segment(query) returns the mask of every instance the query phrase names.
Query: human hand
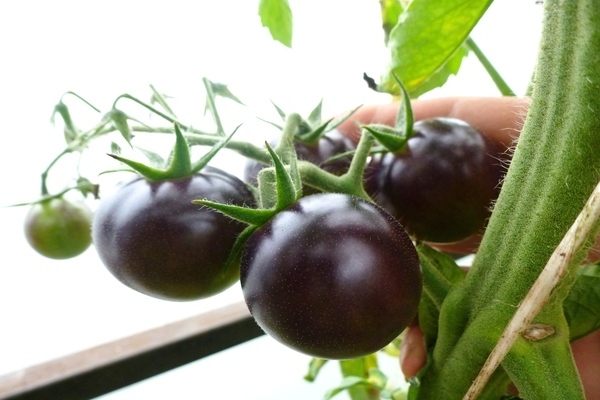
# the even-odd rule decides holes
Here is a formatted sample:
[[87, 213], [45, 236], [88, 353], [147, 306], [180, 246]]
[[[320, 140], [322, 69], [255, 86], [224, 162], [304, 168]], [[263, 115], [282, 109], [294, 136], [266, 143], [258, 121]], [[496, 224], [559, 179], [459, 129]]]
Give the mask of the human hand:
[[[529, 104], [529, 99], [509, 97], [452, 97], [415, 101], [411, 103], [415, 121], [435, 117], [447, 117], [460, 119], [467, 122], [480, 132], [499, 144], [508, 154], [518, 138]], [[600, 382], [597, 378], [600, 374], [600, 330], [572, 343], [572, 350], [585, 390], [587, 400], [600, 400]], [[338, 127], [340, 131], [356, 139], [360, 136], [360, 129], [357, 124], [380, 124], [392, 126], [395, 121], [399, 103], [394, 102], [386, 104], [363, 106], [353, 116]], [[401, 347], [400, 366], [406, 378], [414, 377], [425, 364], [427, 356], [424, 340], [424, 334], [417, 324], [408, 327], [405, 332]], [[436, 247], [444, 251], [462, 254], [475, 253], [480, 241], [480, 234], [458, 243]], [[600, 240], [588, 254], [588, 260], [600, 259]]]

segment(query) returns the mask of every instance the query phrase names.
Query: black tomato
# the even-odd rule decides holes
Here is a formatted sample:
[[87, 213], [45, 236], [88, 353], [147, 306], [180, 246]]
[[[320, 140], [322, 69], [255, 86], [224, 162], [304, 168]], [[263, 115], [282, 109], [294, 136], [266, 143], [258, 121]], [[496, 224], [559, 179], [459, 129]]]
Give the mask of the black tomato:
[[[355, 143], [349, 138], [337, 130], [330, 130], [314, 144], [309, 144], [295, 141], [294, 146], [299, 160], [307, 161], [319, 166], [324, 170], [339, 176], [348, 171], [352, 158], [351, 154], [330, 160], [331, 158], [356, 149]], [[250, 184], [256, 184], [258, 174], [265, 165], [253, 160], [247, 160], [244, 172], [244, 180]], [[314, 194], [318, 190], [308, 187], [303, 188], [304, 195]], [[276, 147], [277, 141], [272, 141], [271, 145]]]
[[372, 203], [343, 194], [323, 193], [301, 198], [298, 202], [277, 214], [251, 236], [246, 244], [242, 258], [240, 278], [245, 300], [252, 315], [263, 330], [280, 342], [302, 353], [326, 359], [348, 359], [363, 356], [380, 350], [400, 334], [416, 314], [422, 289], [421, 271], [417, 254], [412, 242], [400, 224], [384, 210]]
[[154, 297], [169, 300], [195, 300], [216, 294], [231, 286], [239, 277], [239, 264], [224, 269], [225, 262], [238, 235], [246, 226], [208, 208], [192, 204], [192, 200], [204, 198], [223, 203], [251, 206], [254, 201], [251, 193], [241, 180], [216, 168], [206, 167], [199, 173], [184, 179], [154, 182], [138, 177], [126, 182], [112, 195], [102, 199], [96, 212], [92, 230], [94, 244], [101, 259], [110, 272], [124, 284], [138, 291]]
[[496, 144], [463, 121], [445, 118], [437, 118], [415, 122], [413, 135], [401, 152], [374, 156], [368, 172], [369, 177], [376, 176], [376, 183], [370, 182], [367, 186], [376, 202], [398, 219], [411, 236], [419, 240], [437, 243], [448, 243], [460, 241], [482, 230], [489, 215], [492, 203], [498, 196], [504, 171], [501, 150]]
[[27, 214], [24, 226], [26, 239], [33, 249], [46, 257], [54, 259], [66, 259], [74, 257], [84, 252], [91, 244], [91, 235], [92, 213], [85, 203], [73, 202], [61, 197], [43, 201], [33, 205]]

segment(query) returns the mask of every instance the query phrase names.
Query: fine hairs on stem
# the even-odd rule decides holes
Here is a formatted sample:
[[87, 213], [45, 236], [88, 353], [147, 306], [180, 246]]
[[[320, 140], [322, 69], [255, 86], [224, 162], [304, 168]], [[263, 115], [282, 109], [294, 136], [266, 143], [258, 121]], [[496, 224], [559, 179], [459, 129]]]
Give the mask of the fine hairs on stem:
[[587, 202], [575, 221], [551, 256], [548, 262], [526, 296], [517, 309], [498, 342], [485, 363], [463, 400], [472, 400], [477, 398], [493, 373], [519, 336], [529, 327], [535, 317], [539, 313], [550, 297], [553, 290], [565, 275], [574, 256], [584, 245], [594, 226], [600, 217], [600, 182], [594, 189]]

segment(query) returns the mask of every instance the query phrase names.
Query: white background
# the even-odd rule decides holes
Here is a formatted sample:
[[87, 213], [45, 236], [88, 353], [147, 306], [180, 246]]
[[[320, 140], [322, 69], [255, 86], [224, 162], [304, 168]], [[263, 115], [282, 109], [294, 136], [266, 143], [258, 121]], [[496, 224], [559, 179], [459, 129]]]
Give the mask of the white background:
[[[175, 98], [174, 102], [191, 121], [202, 121], [203, 99], [202, 76], [225, 83], [247, 104], [247, 108], [220, 101], [226, 129], [245, 121], [239, 137], [257, 141], [274, 130], [254, 117], [276, 119], [270, 100], [287, 110], [306, 114], [323, 97], [325, 115], [336, 115], [360, 104], [389, 101], [389, 97], [369, 91], [362, 80], [363, 71], [377, 78], [387, 62], [377, 1], [321, 0], [291, 1], [295, 25], [293, 50], [272, 41], [256, 15], [258, 1], [240, 0], [218, 1], [40, 1], [0, 2], [0, 179], [0, 206], [35, 200], [39, 194], [39, 174], [62, 148], [61, 131], [48, 121], [54, 106], [65, 91], [73, 90], [107, 112], [117, 95], [128, 92], [144, 100], [150, 99], [149, 83]], [[0, 374], [82, 349], [242, 299], [238, 286], [210, 300], [188, 303], [171, 303], [153, 299], [124, 288], [105, 271], [91, 247], [83, 256], [67, 261], [51, 261], [30, 250], [21, 231], [26, 208], [0, 208]], [[243, 398], [247, 399], [316, 398], [340, 379], [334, 367], [327, 369], [316, 385], [301, 382], [309, 358], [292, 352], [266, 337], [160, 377], [106, 397], [117, 398], [164, 398], [167, 392], [178, 398]], [[532, 0], [496, 0], [472, 36], [516, 92], [523, 95], [534, 64], [540, 29], [541, 7]], [[460, 74], [442, 90], [429, 93], [428, 97], [448, 95], [497, 95], [497, 91], [473, 56], [468, 57]], [[83, 125], [96, 122], [99, 117], [72, 98], [65, 98]], [[55, 191], [68, 183], [68, 164], [58, 168], [51, 182]], [[243, 161], [225, 153], [217, 161], [238, 173]], [[146, 110], [122, 103], [130, 114], [146, 118]], [[106, 161], [100, 157], [88, 168], [92, 171]], [[390, 373], [399, 374], [394, 359]]]

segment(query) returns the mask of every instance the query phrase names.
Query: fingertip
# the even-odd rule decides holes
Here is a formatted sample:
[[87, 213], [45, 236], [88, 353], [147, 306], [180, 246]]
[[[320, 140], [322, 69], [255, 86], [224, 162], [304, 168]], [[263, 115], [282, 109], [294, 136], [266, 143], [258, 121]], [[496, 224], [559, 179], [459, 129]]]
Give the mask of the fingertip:
[[424, 334], [420, 328], [415, 325], [411, 325], [406, 330], [401, 344], [399, 361], [401, 370], [407, 380], [416, 376], [421, 369], [425, 366], [427, 357], [424, 339]]

